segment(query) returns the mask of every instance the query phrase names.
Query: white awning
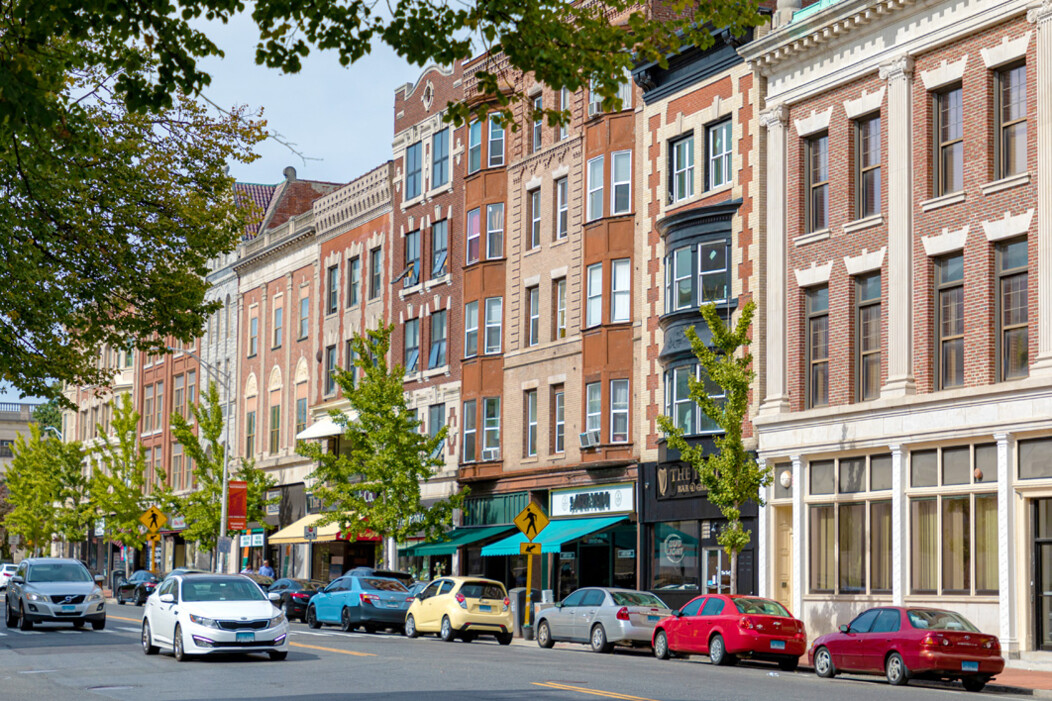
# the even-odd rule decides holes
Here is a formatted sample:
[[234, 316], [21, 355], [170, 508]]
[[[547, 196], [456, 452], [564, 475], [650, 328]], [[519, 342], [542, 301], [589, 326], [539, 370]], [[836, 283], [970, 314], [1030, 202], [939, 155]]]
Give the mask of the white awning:
[[333, 421], [331, 417], [324, 417], [317, 421], [313, 424], [296, 435], [296, 440], [302, 440], [324, 438], [342, 434], [344, 429]]

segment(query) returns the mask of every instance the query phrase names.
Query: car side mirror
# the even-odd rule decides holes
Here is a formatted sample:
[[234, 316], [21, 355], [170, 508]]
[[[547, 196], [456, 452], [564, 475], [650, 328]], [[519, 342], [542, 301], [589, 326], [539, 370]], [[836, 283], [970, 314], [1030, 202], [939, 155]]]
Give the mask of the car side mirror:
[[159, 602], [167, 604], [172, 604], [176, 603], [175, 594], [167, 593], [159, 596]]
[[555, 608], [559, 609], [563, 608], [564, 604], [562, 602], [558, 602], [554, 604]]
[[18, 575], [16, 575], [11, 578], [11, 583], [16, 584], [23, 584], [24, 582], [24, 578]]
[[675, 617], [678, 618], [683, 616], [683, 614], [682, 610], [676, 610], [671, 614]]
[[105, 578], [101, 575], [95, 575], [93, 579], [96, 584], [100, 584], [101, 585], [105, 580]]
[[272, 602], [272, 603], [276, 605], [280, 604], [281, 598], [281, 594], [277, 592], [269, 592], [267, 595], [268, 600]]
[[839, 626], [839, 630], [840, 632], [845, 634], [849, 633], [849, 625], [845, 624]]

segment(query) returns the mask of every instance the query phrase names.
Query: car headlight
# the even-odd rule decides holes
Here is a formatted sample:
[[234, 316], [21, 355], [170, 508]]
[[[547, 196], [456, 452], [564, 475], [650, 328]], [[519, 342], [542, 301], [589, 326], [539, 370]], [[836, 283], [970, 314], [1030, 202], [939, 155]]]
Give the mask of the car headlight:
[[269, 620], [269, 627], [275, 627], [280, 625], [286, 622], [286, 619], [283, 613], [277, 613], [279, 614]]
[[96, 590], [88, 597], [87, 601], [90, 602], [96, 601], [100, 601], [105, 600], [101, 590]]
[[216, 620], [201, 616], [190, 614], [189, 617], [190, 621], [194, 623], [202, 626], [216, 629], [220, 628]]
[[41, 595], [34, 592], [26, 592], [26, 599], [29, 601], [44, 601], [45, 597]]

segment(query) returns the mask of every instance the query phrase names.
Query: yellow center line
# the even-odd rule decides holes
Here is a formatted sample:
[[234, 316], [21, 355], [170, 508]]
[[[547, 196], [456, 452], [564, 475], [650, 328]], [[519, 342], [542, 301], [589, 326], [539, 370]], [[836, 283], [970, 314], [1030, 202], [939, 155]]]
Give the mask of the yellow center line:
[[112, 619], [123, 621], [138, 623], [142, 623], [142, 619], [135, 619], [117, 616], [111, 614], [107, 614], [107, 618]]
[[367, 653], [312, 645], [290, 641], [288, 645], [296, 647], [330, 652], [355, 656], [367, 657], [368, 656], [378, 656], [373, 653]]
[[533, 682], [532, 684], [549, 688], [561, 690], [572, 691], [584, 694], [593, 695], [627, 701], [654, 701], [653, 699], [606, 691], [589, 689], [555, 682]]

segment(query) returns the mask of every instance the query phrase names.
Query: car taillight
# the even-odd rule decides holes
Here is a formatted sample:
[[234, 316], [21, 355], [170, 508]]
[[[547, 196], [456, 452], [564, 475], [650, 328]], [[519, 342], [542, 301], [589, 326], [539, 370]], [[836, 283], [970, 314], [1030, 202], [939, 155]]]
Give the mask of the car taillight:
[[506, 611], [508, 610], [510, 605], [510, 601], [508, 597], [503, 598], [502, 607], [502, 611]]
[[379, 597], [375, 595], [369, 594], [361, 594], [360, 597], [361, 601], [363, 604], [367, 603], [375, 606], [379, 604]]
[[461, 607], [461, 608], [465, 609], [467, 608], [465, 596], [461, 593], [457, 593], [455, 597], [456, 600]]
[[951, 640], [939, 635], [928, 634], [921, 642], [921, 647], [951, 646]]
[[739, 624], [740, 628], [744, 630], [750, 630], [755, 629], [755, 623], [751, 618], [747, 617], [741, 617]]
[[999, 642], [997, 638], [992, 638], [987, 640], [982, 643], [982, 647], [986, 649], [995, 650], [999, 650]]
[[309, 595], [305, 593], [299, 592], [295, 592], [290, 594], [291, 597], [298, 599], [305, 599], [309, 598]]
[[627, 607], [622, 607], [617, 611], [616, 616], [616, 620], [628, 621], [630, 620], [629, 611]]

